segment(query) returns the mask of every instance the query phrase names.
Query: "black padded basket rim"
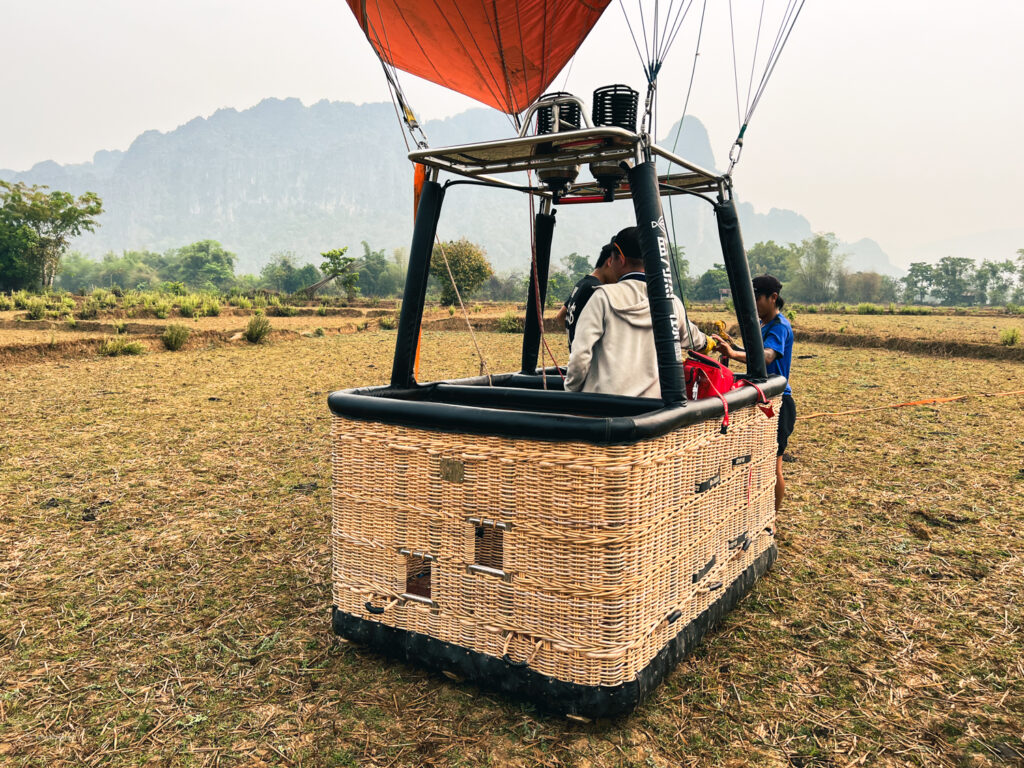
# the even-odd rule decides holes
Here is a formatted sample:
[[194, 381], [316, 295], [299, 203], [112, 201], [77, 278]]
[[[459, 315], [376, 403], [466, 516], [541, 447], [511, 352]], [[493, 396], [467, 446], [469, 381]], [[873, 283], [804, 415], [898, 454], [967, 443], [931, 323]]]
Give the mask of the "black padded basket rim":
[[[486, 377], [479, 379], [434, 382], [405, 389], [380, 386], [334, 391], [328, 397], [328, 404], [334, 416], [444, 432], [478, 434], [520, 439], [563, 442], [584, 442], [601, 445], [630, 444], [659, 437], [686, 426], [724, 418], [724, 407], [718, 398], [707, 398], [666, 407], [658, 400], [510, 387], [488, 387]], [[730, 413], [755, 405], [761, 397], [753, 386], [744, 386], [725, 394]], [[607, 405], [609, 411], [618, 410], [629, 415], [581, 416], [564, 412], [570, 403]], [[770, 399], [782, 393], [787, 385], [784, 377], [772, 376], [758, 388]], [[437, 402], [434, 393], [446, 384], [455, 400], [461, 399], [465, 402]], [[651, 411], [627, 414], [627, 403], [650, 404]], [[513, 373], [491, 378], [502, 383], [514, 383], [517, 378]], [[460, 387], [463, 382], [475, 384]]]
[[560, 715], [573, 715], [591, 718], [610, 718], [629, 714], [653, 691], [681, 660], [687, 656], [773, 565], [777, 557], [777, 545], [773, 543], [740, 574], [715, 602], [678, 632], [658, 653], [634, 680], [615, 686], [590, 686], [557, 680], [525, 666], [512, 663], [422, 634], [396, 628], [332, 608], [332, 628], [335, 634], [365, 645], [370, 649], [415, 665], [450, 671], [473, 683], [534, 704], [541, 710]]

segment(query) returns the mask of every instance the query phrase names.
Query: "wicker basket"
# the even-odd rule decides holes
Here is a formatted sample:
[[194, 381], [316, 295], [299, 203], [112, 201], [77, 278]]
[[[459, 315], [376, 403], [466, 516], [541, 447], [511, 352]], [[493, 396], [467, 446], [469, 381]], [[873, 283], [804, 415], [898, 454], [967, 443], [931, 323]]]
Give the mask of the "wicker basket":
[[[435, 431], [334, 416], [333, 423], [333, 593], [336, 631], [478, 677], [510, 677], [490, 682], [527, 693], [549, 707], [588, 716], [609, 714], [630, 709], [774, 560], [774, 496], [777, 417], [748, 406], [735, 412], [727, 435], [716, 420], [694, 424], [656, 438], [625, 445], [541, 441]], [[430, 639], [414, 649], [411, 641]]]

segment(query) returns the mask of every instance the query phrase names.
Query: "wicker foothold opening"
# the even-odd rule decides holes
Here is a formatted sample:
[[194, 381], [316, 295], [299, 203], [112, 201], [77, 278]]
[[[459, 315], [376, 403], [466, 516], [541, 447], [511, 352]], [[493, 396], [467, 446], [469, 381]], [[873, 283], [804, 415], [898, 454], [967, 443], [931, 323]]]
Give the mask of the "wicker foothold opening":
[[406, 554], [406, 574], [405, 593], [429, 599], [431, 598], [431, 562], [424, 557]]

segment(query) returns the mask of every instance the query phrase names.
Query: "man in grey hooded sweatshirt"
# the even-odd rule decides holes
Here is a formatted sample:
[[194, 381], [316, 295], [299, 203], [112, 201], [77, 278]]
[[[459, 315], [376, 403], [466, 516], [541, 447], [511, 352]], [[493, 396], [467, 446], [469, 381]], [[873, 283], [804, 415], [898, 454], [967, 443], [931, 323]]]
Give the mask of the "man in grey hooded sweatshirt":
[[[567, 369], [565, 384], [567, 390], [657, 398], [661, 396], [646, 279], [636, 226], [620, 230], [611, 243], [613, 252], [609, 262], [617, 278], [616, 282], [597, 287], [579, 317]], [[677, 297], [673, 297], [682, 347], [703, 350], [708, 347], [708, 339], [686, 316], [685, 309]]]

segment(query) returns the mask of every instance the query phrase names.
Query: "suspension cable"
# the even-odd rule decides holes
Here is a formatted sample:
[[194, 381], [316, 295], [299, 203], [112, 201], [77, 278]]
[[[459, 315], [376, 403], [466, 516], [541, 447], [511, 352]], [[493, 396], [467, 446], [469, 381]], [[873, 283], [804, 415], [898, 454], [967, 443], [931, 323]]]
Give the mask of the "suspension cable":
[[[805, 0], [788, 0], [774, 43], [768, 55], [767, 61], [757, 86], [751, 94], [748, 88], [746, 111], [740, 121], [738, 134], [729, 152], [730, 163], [726, 175], [730, 176], [742, 153], [745, 133], [755, 110], [759, 104], [804, 5]], [[762, 7], [762, 19], [759, 19], [751, 78], [752, 84], [763, 17], [763, 5]], [[736, 90], [738, 108], [739, 90], [737, 81]], [[730, 29], [732, 29], [731, 4], [730, 0]], [[735, 53], [735, 36], [733, 32], [733, 49]], [[734, 59], [734, 73], [736, 68]]]

